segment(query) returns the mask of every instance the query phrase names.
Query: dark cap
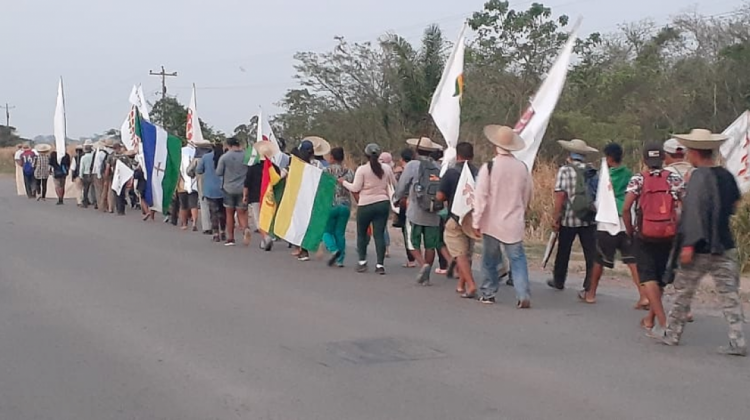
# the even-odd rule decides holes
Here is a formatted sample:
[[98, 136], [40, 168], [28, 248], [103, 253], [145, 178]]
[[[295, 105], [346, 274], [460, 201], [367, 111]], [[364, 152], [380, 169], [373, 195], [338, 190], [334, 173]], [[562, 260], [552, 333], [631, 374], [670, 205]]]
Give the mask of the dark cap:
[[235, 147], [240, 146], [240, 142], [237, 138], [233, 137], [230, 138], [226, 140], [226, 144], [231, 147]]
[[311, 141], [307, 140], [303, 140], [300, 144], [299, 146], [299, 150], [311, 153], [315, 152], [314, 151], [314, 145]]
[[644, 147], [643, 154], [643, 158], [646, 165], [650, 168], [661, 168], [663, 165], [664, 153], [662, 144], [653, 142], [649, 142]]

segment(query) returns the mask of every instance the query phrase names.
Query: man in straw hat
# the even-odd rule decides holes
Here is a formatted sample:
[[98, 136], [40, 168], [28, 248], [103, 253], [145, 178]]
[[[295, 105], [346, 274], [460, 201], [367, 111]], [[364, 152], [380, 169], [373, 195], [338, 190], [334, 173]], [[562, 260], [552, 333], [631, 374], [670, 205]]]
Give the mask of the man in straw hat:
[[718, 150], [727, 137], [720, 134], [713, 134], [709, 130], [697, 129], [689, 133], [674, 136], [687, 148], [687, 159], [696, 169], [692, 172], [684, 202], [680, 224], [681, 244], [681, 266], [674, 283], [678, 295], [670, 314], [666, 333], [658, 339], [668, 345], [678, 345], [690, 310], [691, 301], [702, 278], [708, 274], [712, 276], [716, 285], [716, 290], [722, 302], [723, 312], [729, 326], [729, 345], [718, 349], [724, 355], [747, 356], [747, 346], [743, 330], [743, 316], [739, 291], [739, 274], [736, 247], [730, 227], [730, 220], [742, 196], [733, 175], [724, 168], [716, 165]]
[[597, 149], [588, 146], [584, 140], [574, 139], [569, 141], [559, 139], [558, 143], [569, 155], [566, 164], [560, 168], [557, 174], [554, 191], [555, 195], [555, 202], [553, 218], [553, 228], [558, 234], [558, 245], [552, 279], [547, 282], [548, 286], [558, 290], [564, 289], [567, 278], [568, 268], [573, 243], [577, 236], [583, 249], [586, 267], [586, 271], [583, 287], [588, 292], [591, 273], [596, 255], [596, 229], [594, 204], [596, 187], [598, 182], [597, 172], [594, 168], [586, 164], [586, 157], [598, 152]]
[[[464, 217], [464, 221], [459, 221], [457, 215], [450, 213], [445, 224], [444, 241], [450, 254], [455, 260], [459, 275], [459, 279], [456, 291], [461, 294], [461, 298], [477, 298], [477, 288], [475, 284], [471, 267], [471, 262], [475, 246], [475, 240], [479, 239], [472, 231], [466, 232], [460, 222], [472, 220], [471, 212]], [[468, 165], [472, 177], [477, 177], [478, 170], [471, 162], [474, 156], [474, 148], [470, 143], [463, 142], [456, 144], [456, 165], [446, 170], [441, 180], [437, 198], [447, 203], [446, 208], [453, 209], [454, 202], [463, 199], [464, 191], [458, 191], [459, 184], [464, 167]]]
[[103, 212], [108, 212], [111, 206], [110, 196], [111, 184], [107, 182], [107, 177], [104, 176], [107, 168], [107, 162], [110, 155], [114, 153], [114, 141], [111, 139], [105, 139], [99, 143], [99, 148], [95, 155], [93, 168], [94, 176], [94, 185], [96, 193], [97, 193], [96, 208]]
[[83, 206], [83, 184], [80, 171], [81, 167], [81, 160], [84, 152], [82, 143], [75, 147], [75, 155], [72, 160], [71, 165], [71, 178], [77, 189], [76, 200], [78, 208]]
[[[407, 233], [408, 239], [406, 246], [421, 267], [417, 279], [418, 283], [422, 285], [429, 285], [431, 268], [434, 262], [436, 251], [440, 245], [440, 217], [438, 213], [443, 207], [442, 202], [437, 201], [440, 168], [435, 162], [432, 156], [435, 151], [443, 149], [440, 145], [435, 143], [428, 138], [424, 137], [418, 139], [408, 139], [407, 143], [415, 148], [418, 159], [412, 161], [407, 164], [398, 182], [394, 196], [394, 201], [398, 201], [408, 196], [407, 215]], [[424, 244], [424, 253], [420, 250]]]
[[[191, 142], [196, 149], [193, 159], [187, 170], [188, 175], [196, 179], [197, 191], [199, 198], [199, 209], [201, 224], [201, 229], [204, 235], [212, 235], [212, 227], [210, 216], [210, 208], [208, 200], [205, 198], [204, 187], [204, 176], [195, 171], [203, 156], [209, 153], [213, 150], [213, 142], [203, 139], [200, 140]], [[192, 217], [197, 218], [197, 214]]]
[[485, 137], [495, 146], [496, 155], [492, 162], [492, 171], [489, 164], [480, 169], [476, 184], [473, 227], [477, 232], [482, 234], [482, 270], [484, 278], [480, 291], [480, 303], [494, 303], [499, 287], [498, 267], [503, 263], [503, 250], [507, 253], [513, 277], [518, 309], [530, 308], [530, 291], [527, 261], [523, 243], [525, 231], [525, 212], [532, 197], [532, 180], [526, 165], [515, 157], [512, 152], [522, 150], [526, 144], [511, 127], [491, 125], [484, 128]]
[[[629, 182], [623, 208], [623, 220], [627, 233], [633, 240], [633, 246], [641, 287], [649, 302], [649, 313], [641, 322], [641, 326], [649, 330], [649, 334], [662, 335], [666, 324], [666, 317], [662, 302], [662, 292], [667, 280], [665, 275], [675, 235], [677, 231], [677, 208], [681, 199], [684, 186], [681, 176], [662, 169], [664, 156], [661, 143], [649, 143], [643, 149], [643, 162], [647, 170], [634, 175]], [[638, 216], [634, 224], [632, 218], [632, 210], [635, 206]]]
[[92, 202], [96, 204], [95, 194], [92, 194], [93, 175], [92, 177], [94, 158], [93, 144], [91, 140], [86, 140], [83, 145], [84, 153], [80, 160], [79, 175], [82, 180], [82, 207], [87, 208]]
[[34, 159], [34, 176], [36, 184], [36, 189], [39, 194], [36, 201], [46, 201], [46, 196], [49, 176], [51, 171], [50, 164], [50, 157], [49, 155], [52, 149], [50, 145], [42, 143], [34, 147], [38, 155]]

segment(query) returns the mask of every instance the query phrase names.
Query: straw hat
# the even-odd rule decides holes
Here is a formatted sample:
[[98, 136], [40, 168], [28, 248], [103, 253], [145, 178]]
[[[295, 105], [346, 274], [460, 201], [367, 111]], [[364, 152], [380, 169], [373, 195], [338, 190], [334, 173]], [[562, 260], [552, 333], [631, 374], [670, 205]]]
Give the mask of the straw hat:
[[328, 155], [331, 151], [331, 147], [328, 141], [327, 141], [321, 137], [315, 136], [307, 136], [303, 140], [307, 140], [313, 143], [314, 149], [314, 155], [320, 157]]
[[111, 148], [114, 146], [114, 141], [110, 138], [108, 139], [102, 140], [99, 142], [102, 147], [106, 147]]
[[276, 142], [270, 141], [258, 141], [253, 144], [253, 148], [264, 158], [270, 159], [279, 154], [280, 150]]
[[463, 218], [461, 222], [461, 227], [464, 234], [471, 239], [477, 241], [482, 239], [481, 236], [477, 235], [472, 225], [473, 223], [473, 213], [469, 211]]
[[51, 151], [53, 149], [52, 148], [49, 144], [43, 143], [35, 146], [35, 150], [40, 153], [47, 153]]
[[198, 148], [203, 148], [208, 149], [213, 147], [213, 143], [207, 140], [203, 139], [199, 140], [201, 141], [191, 141], [190, 143], [193, 147]]
[[569, 152], [574, 153], [585, 155], [594, 153], [598, 153], [598, 150], [592, 147], [588, 146], [584, 140], [576, 139], [568, 141], [564, 140], [558, 140], [558, 144], [564, 149]]
[[419, 149], [427, 151], [439, 151], [444, 149], [441, 145], [434, 142], [429, 138], [425, 137], [418, 138], [420, 139], [415, 138], [411, 138], [406, 140], [406, 144], [416, 147]]
[[496, 146], [502, 149], [510, 152], [522, 150], [525, 146], [524, 140], [510, 127], [498, 125], [486, 125], [483, 131], [485, 135], [490, 142]]
[[714, 150], [719, 148], [729, 137], [722, 134], [715, 134], [706, 129], [694, 129], [688, 134], [675, 134], [674, 137], [682, 144], [689, 149], [704, 150]]

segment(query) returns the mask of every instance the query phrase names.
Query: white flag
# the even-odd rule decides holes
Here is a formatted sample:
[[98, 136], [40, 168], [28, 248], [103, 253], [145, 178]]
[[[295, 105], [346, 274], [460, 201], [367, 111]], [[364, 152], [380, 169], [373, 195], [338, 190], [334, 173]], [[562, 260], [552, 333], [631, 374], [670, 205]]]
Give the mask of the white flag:
[[192, 162], [195, 156], [195, 148], [189, 145], [182, 148], [181, 153], [181, 158], [180, 171], [183, 182], [184, 190], [189, 194], [197, 190], [197, 179], [192, 178], [188, 175], [187, 170]]
[[444, 69], [441, 79], [432, 98], [429, 112], [446, 141], [447, 148], [444, 154], [441, 174], [455, 162], [456, 153], [455, 148], [458, 142], [460, 127], [461, 100], [463, 95], [464, 85], [463, 75], [465, 44], [465, 30], [468, 25], [464, 24], [461, 30], [457, 41]]
[[119, 195], [124, 187], [127, 183], [134, 175], [134, 171], [127, 166], [119, 160], [117, 160], [113, 177], [111, 189], [117, 194]]
[[58, 164], [61, 162], [66, 153], [66, 121], [65, 104], [63, 88], [63, 81], [61, 76], [59, 80], [56, 107], [54, 117], [54, 126], [55, 148], [56, 146]]
[[204, 140], [197, 111], [196, 98], [196, 89], [194, 83], [191, 98], [187, 112], [186, 135], [187, 143], [203, 142]]
[[725, 162], [725, 167], [734, 175], [740, 191], [744, 194], [750, 192], [750, 111], [746, 111], [722, 133], [730, 138], [722, 145], [720, 150]]
[[135, 86], [134, 84], [129, 100], [131, 104], [137, 106], [140, 112], [143, 119], [150, 122], [150, 111], [147, 103], [145, 99], [145, 95], [143, 89], [141, 85]]
[[517, 158], [525, 163], [529, 171], [531, 171], [543, 138], [564, 86], [575, 43], [577, 39], [577, 32], [581, 23], [580, 17], [573, 27], [568, 39], [539, 89], [533, 98], [530, 105], [515, 127], [515, 131], [522, 137], [526, 145], [524, 149], [514, 153]]
[[451, 201], [452, 202], [451, 213], [457, 216], [461, 222], [463, 217], [472, 211], [474, 203], [475, 180], [467, 163], [463, 167], [454, 196]]
[[[265, 117], [264, 119], [262, 108], [259, 108], [257, 119], [256, 137], [255, 142], [268, 141], [274, 142], [280, 149], [280, 145], [278, 140], [274, 134], [269, 122]], [[251, 154], [247, 165], [251, 166], [259, 162], [261, 158], [253, 147], [250, 151]], [[279, 160], [282, 154], [281, 151], [278, 155], [272, 158], [272, 162], [277, 165], [279, 165]]]
[[606, 158], [602, 158], [601, 168], [599, 174], [599, 181], [597, 191], [596, 203], [597, 213], [595, 219], [599, 226], [604, 228], [610, 235], [615, 236], [621, 231], [621, 227], [619, 213], [607, 163]]

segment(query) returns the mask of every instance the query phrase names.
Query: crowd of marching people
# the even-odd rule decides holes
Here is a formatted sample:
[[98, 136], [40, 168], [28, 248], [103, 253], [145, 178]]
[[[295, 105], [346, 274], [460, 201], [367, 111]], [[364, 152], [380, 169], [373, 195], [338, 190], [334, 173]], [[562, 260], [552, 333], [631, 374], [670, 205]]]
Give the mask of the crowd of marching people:
[[[397, 159], [376, 144], [368, 144], [362, 151], [366, 159], [360, 167], [348, 168], [344, 148], [332, 146], [321, 137], [306, 137], [287, 154], [284, 141], [259, 141], [252, 144], [261, 161], [248, 163], [241, 142], [234, 137], [219, 145], [207, 141], [191, 142], [184, 147], [180, 176], [164, 221], [185, 230], [201, 231], [215, 242], [235, 247], [238, 235], [246, 247], [256, 232], [261, 236], [260, 248], [269, 252], [279, 239], [260, 227], [259, 220], [266, 194], [275, 194], [268, 185], [267, 159], [276, 177], [285, 178], [294, 158], [333, 176], [337, 181], [327, 220], [314, 220], [310, 223], [325, 224], [321, 250], [326, 250], [329, 267], [344, 267], [347, 257], [346, 225], [356, 210], [356, 272], [367, 273], [369, 241], [375, 241], [375, 274], [384, 275], [390, 253], [389, 225], [402, 233], [406, 250], [405, 267], [415, 267], [417, 284], [428, 286], [434, 273], [457, 278], [456, 291], [461, 298], [494, 304], [503, 280], [514, 287], [518, 309], [531, 308], [531, 290], [524, 241], [527, 208], [534, 193], [530, 170], [512, 153], [524, 149], [524, 141], [510, 127], [490, 125], [483, 131], [496, 154], [487, 164], [475, 165], [473, 144], [457, 143], [455, 164], [441, 172], [442, 147], [428, 138], [410, 139]], [[614, 142], [604, 147], [601, 170], [592, 165], [592, 158], [601, 152], [582, 140], [558, 141], [567, 154], [567, 162], [559, 168], [555, 182], [553, 220], [558, 244], [552, 277], [546, 284], [557, 291], [565, 288], [573, 243], [578, 239], [585, 258], [586, 272], [578, 298], [586, 304], [595, 304], [603, 271], [614, 267], [617, 251], [630, 273], [639, 295], [635, 308], [649, 313], [640, 321], [648, 336], [668, 345], [678, 345], [686, 323], [692, 321], [691, 301], [703, 276], [712, 275], [729, 328], [729, 345], [721, 348], [723, 354], [743, 356], [747, 354], [739, 289], [739, 269], [730, 220], [742, 195], [732, 174], [718, 164], [718, 149], [727, 137], [697, 129], [664, 142], [646, 144], [643, 149], [643, 170], [633, 173], [623, 162], [624, 149]], [[63, 204], [68, 176], [78, 188], [77, 206], [124, 215], [127, 208], [141, 210], [144, 222], [156, 219], [144, 198], [145, 181], [142, 158], [109, 139], [77, 146], [75, 155], [59, 158], [49, 145], [22, 146], [15, 156], [29, 199], [46, 200], [48, 178], [53, 177], [58, 206]], [[614, 195], [615, 223], [603, 223], [598, 215], [602, 210], [602, 184]], [[668, 313], [661, 300], [666, 285], [673, 284], [678, 296]], [[304, 262], [320, 251], [289, 244], [295, 258]], [[469, 199], [474, 212], [459, 217], [453, 212], [455, 201]], [[478, 244], [481, 244], [480, 281], [475, 280], [472, 261]], [[473, 194], [460, 184], [466, 168], [475, 180]], [[127, 180], [116, 180], [117, 165], [123, 165], [133, 172]]]

